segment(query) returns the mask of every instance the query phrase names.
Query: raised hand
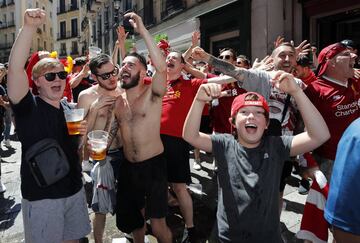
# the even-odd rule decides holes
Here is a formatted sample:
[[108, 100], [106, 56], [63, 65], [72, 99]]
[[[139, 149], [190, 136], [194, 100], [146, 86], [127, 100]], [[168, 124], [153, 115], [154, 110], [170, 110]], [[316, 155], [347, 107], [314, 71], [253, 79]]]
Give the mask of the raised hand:
[[130, 32], [125, 32], [125, 30], [123, 26], [119, 26], [116, 30], [117, 34], [117, 39], [120, 46], [121, 44], [125, 43], [125, 41], [129, 33]]
[[281, 36], [278, 36], [274, 42], [274, 49], [275, 49], [281, 44], [284, 42], [285, 38]]
[[252, 69], [258, 69], [267, 71], [271, 71], [273, 68], [274, 67], [273, 62], [273, 58], [272, 58], [268, 55], [267, 54], [260, 62], [257, 57], [256, 59], [255, 59], [252, 66]]
[[[299, 56], [300, 54], [305, 55], [311, 51], [311, 47], [310, 43], [307, 43], [307, 40], [302, 41], [297, 47], [295, 47], [296, 56]], [[294, 45], [292, 40], [291, 44], [292, 43]]]
[[297, 83], [296, 82], [293, 75], [283, 71], [277, 71], [271, 73], [271, 77], [272, 77], [271, 81], [275, 87], [286, 93], [287, 93], [293, 96], [296, 92], [301, 91], [301, 89]]
[[31, 28], [36, 28], [45, 23], [46, 17], [46, 12], [43, 10], [38, 8], [36, 9], [27, 9], [24, 14], [24, 26], [33, 27]]
[[144, 25], [141, 17], [135, 13], [133, 12], [131, 12], [124, 15], [124, 18], [130, 18], [129, 22], [137, 33], [141, 34], [143, 30], [147, 30], [146, 29]]
[[213, 99], [218, 98], [221, 96], [221, 86], [220, 84], [210, 83], [206, 83], [208, 84], [203, 84], [200, 86], [196, 96], [196, 99], [199, 101], [209, 102], [210, 101]]
[[206, 62], [207, 62], [210, 56], [210, 55], [201, 48], [199, 47], [195, 47], [192, 51], [192, 55], [190, 56], [192, 56], [194, 60], [202, 60]]
[[192, 34], [192, 47], [195, 47], [199, 45], [200, 36], [200, 32], [198, 31], [194, 31]]

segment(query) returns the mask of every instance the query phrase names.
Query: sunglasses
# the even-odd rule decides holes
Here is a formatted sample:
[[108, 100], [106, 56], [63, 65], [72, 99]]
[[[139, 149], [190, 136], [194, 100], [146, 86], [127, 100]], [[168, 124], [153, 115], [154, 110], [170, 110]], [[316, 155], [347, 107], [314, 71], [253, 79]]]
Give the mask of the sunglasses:
[[100, 77], [104, 80], [106, 80], [110, 78], [110, 76], [113, 76], [114, 77], [118, 75], [119, 73], [119, 69], [116, 65], [113, 70], [113, 71], [107, 73], [101, 74], [94, 74], [99, 77]]
[[229, 55], [221, 55], [220, 54], [219, 59], [224, 59], [222, 60], [226, 59], [224, 60], [231, 60], [229, 59], [233, 56]]
[[66, 71], [61, 71], [56, 73], [54, 72], [46, 73], [43, 75], [41, 76], [44, 76], [47, 81], [51, 82], [55, 80], [56, 76], [57, 75], [59, 79], [63, 80], [67, 78], [68, 74]]

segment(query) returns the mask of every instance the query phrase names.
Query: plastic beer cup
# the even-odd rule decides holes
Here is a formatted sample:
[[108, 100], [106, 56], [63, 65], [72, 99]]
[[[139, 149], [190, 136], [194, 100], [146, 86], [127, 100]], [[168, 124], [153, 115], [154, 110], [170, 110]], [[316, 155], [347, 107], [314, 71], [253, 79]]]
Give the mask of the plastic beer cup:
[[88, 135], [87, 135], [89, 143], [91, 147], [90, 153], [90, 157], [94, 160], [104, 160], [106, 157], [106, 151], [108, 139], [108, 132], [101, 130], [96, 130], [89, 132]]
[[81, 121], [83, 120], [84, 114], [84, 109], [71, 109], [69, 110], [64, 110], [64, 113], [68, 130], [69, 135], [76, 135], [80, 134], [79, 128], [80, 126]]

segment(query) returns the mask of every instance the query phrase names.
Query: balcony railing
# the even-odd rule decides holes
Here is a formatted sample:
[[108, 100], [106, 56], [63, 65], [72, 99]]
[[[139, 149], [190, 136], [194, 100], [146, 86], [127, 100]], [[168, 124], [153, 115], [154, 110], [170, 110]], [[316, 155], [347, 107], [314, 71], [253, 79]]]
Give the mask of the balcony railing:
[[155, 24], [155, 19], [153, 11], [150, 11], [153, 9], [146, 9], [144, 8], [137, 11], [137, 13], [142, 17], [144, 25], [147, 27], [149, 27]]
[[57, 33], [57, 40], [66, 39], [72, 38], [76, 38], [79, 37], [79, 33], [76, 31], [69, 31], [65, 32], [61, 32]]
[[1, 22], [0, 27], [0, 29], [3, 29], [13, 27], [15, 26], [15, 21], [13, 20], [11, 21], [5, 22]]
[[161, 20], [165, 19], [168, 17], [180, 12], [186, 8], [186, 3], [182, 0], [163, 0], [162, 5]]
[[61, 14], [72, 11], [78, 10], [79, 8], [77, 4], [76, 5], [68, 4], [66, 5], [62, 5], [61, 7], [57, 7], [57, 13], [58, 15]]
[[7, 27], [11, 27], [15, 26], [15, 21], [13, 20], [7, 22]]
[[14, 1], [15, 0], [7, 0], [7, 4], [8, 6], [11, 5], [15, 4]]
[[0, 49], [10, 49], [12, 47], [12, 43], [2, 43], [4, 44], [0, 44]]

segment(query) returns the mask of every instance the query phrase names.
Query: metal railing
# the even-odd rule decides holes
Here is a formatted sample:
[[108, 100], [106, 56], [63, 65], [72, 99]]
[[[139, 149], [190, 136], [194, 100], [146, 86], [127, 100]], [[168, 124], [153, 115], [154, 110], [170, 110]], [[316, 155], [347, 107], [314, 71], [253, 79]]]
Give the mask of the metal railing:
[[0, 44], [0, 49], [10, 49], [12, 47], [12, 43], [4, 43]]
[[13, 20], [11, 21], [5, 22], [1, 22], [0, 27], [0, 29], [3, 29], [13, 27], [15, 26], [15, 21]]
[[57, 33], [57, 39], [59, 40], [64, 39], [75, 38], [79, 37], [79, 32], [75, 31], [68, 31], [64, 32], [61, 32]]
[[62, 14], [67, 12], [74, 11], [79, 9], [79, 7], [76, 3], [75, 5], [70, 4], [66, 4], [68, 5], [63, 5], [59, 7], [57, 7], [57, 14]]

